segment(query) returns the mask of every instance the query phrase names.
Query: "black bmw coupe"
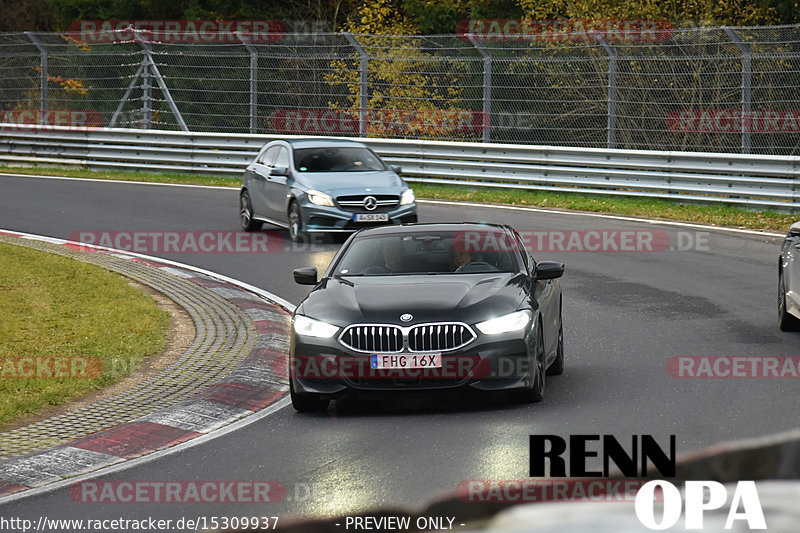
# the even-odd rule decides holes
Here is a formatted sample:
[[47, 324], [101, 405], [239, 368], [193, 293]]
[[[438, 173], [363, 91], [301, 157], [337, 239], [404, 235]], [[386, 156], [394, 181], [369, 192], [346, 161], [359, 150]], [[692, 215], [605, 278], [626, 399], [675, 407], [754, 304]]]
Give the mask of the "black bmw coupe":
[[293, 313], [291, 332], [290, 385], [292, 403], [298, 411], [326, 410], [329, 401], [346, 394], [367, 391], [413, 391], [468, 387], [485, 391], [510, 390], [524, 401], [541, 402], [545, 391], [545, 374], [562, 374], [564, 367], [561, 277], [564, 271], [564, 263], [533, 260], [516, 230], [506, 225], [466, 224], [415, 224], [364, 229], [350, 237], [333, 259], [320, 280], [315, 266], [296, 269], [293, 274], [296, 283], [316, 286]]

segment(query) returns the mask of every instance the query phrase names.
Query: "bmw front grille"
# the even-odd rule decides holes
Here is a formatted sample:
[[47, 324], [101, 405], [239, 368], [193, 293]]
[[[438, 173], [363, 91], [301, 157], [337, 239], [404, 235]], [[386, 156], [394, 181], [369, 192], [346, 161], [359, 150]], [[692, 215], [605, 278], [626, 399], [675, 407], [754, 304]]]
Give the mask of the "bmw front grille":
[[340, 342], [346, 346], [356, 351], [375, 353], [378, 352], [399, 352], [403, 350], [404, 337], [400, 327], [388, 325], [360, 325], [348, 327], [340, 337]]
[[465, 346], [476, 338], [474, 331], [467, 325], [463, 323], [431, 323], [404, 327], [386, 324], [363, 324], [347, 326], [338, 339], [341, 343], [351, 350], [368, 353], [398, 353], [403, 351], [418, 352], [440, 352], [456, 350]]

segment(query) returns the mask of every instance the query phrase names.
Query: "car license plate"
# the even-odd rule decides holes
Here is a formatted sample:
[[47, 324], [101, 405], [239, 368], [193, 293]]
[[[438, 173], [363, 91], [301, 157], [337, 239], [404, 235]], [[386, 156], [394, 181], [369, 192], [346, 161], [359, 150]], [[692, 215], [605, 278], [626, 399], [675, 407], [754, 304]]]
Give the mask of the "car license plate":
[[440, 353], [428, 353], [426, 354], [371, 354], [371, 368], [376, 369], [409, 369], [432, 368], [442, 368], [442, 359]]
[[389, 220], [388, 213], [360, 213], [352, 215], [355, 222], [377, 222], [379, 221], [384, 222]]

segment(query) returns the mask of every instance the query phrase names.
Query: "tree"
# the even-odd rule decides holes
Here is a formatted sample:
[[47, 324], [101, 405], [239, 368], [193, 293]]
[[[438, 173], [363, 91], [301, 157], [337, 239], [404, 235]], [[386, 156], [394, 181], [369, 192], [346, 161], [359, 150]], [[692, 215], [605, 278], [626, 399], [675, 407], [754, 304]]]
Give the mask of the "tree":
[[37, 31], [47, 31], [53, 28], [53, 18], [46, 0], [19, 0], [15, 2], [7, 2], [2, 5], [2, 16], [0, 16], [0, 32]]
[[[450, 56], [445, 62], [439, 59], [440, 50], [422, 38], [399, 38], [391, 36], [417, 34], [420, 26], [402, 8], [400, 2], [389, 0], [373, 0], [360, 6], [344, 24], [344, 29], [356, 35], [358, 42], [367, 50], [369, 78], [368, 89], [368, 134], [376, 137], [410, 136], [426, 138], [456, 138], [463, 132], [475, 131], [473, 110], [464, 107], [460, 79], [474, 77], [472, 65], [480, 63], [454, 60]], [[350, 95], [347, 102], [329, 102], [329, 107], [350, 109], [354, 117], [358, 117], [361, 101], [359, 57], [355, 52], [351, 59], [335, 59], [324, 79], [333, 86], [345, 84]]]
[[629, 0], [623, 3], [616, 0], [518, 0], [525, 17], [538, 20], [557, 19], [666, 19], [676, 27], [689, 26], [749, 25], [777, 23], [779, 19], [777, 12], [766, 3], [749, 0], [673, 0], [666, 2], [660, 2], [653, 0]]

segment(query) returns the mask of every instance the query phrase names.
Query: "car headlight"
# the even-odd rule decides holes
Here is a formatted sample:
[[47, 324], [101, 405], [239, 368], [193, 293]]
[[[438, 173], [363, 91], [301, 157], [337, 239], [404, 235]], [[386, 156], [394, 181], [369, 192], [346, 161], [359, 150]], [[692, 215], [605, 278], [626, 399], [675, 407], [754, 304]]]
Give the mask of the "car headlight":
[[316, 205], [325, 206], [334, 206], [333, 199], [330, 195], [314, 190], [310, 190], [306, 193], [310, 202]]
[[409, 189], [402, 193], [402, 195], [400, 201], [400, 205], [405, 205], [413, 203], [415, 201], [415, 197], [414, 193], [412, 189]]
[[476, 324], [476, 326], [483, 334], [491, 335], [505, 333], [523, 329], [528, 326], [532, 318], [532, 313], [528, 310], [521, 310]]
[[295, 315], [293, 326], [295, 332], [300, 335], [322, 338], [330, 338], [338, 331], [339, 327], [301, 315]]

